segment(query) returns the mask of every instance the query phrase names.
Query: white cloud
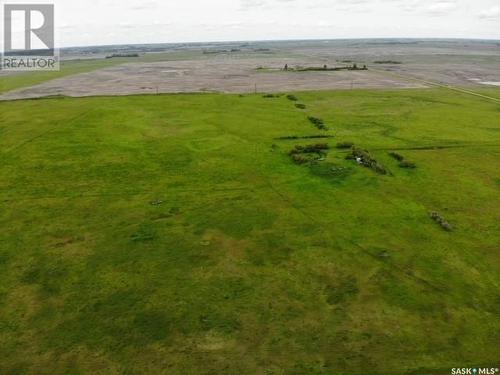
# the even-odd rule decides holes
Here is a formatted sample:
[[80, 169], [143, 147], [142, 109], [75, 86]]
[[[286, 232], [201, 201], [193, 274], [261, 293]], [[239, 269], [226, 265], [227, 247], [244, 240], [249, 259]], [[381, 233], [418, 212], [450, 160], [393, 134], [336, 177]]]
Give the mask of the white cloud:
[[442, 2], [437, 2], [430, 5], [426, 7], [425, 11], [430, 14], [435, 15], [446, 15], [453, 11], [457, 9], [458, 7], [457, 3], [453, 1], [440, 1]]
[[496, 21], [500, 15], [498, 0], [398, 0], [184, 0], [180, 1], [150, 0], [51, 0], [55, 2], [59, 39], [63, 46], [109, 44], [242, 40], [303, 39], [402, 37], [485, 38], [500, 39], [500, 27]]
[[483, 11], [479, 13], [479, 17], [483, 19], [495, 19], [500, 18], [500, 6], [494, 6], [490, 8]]
[[155, 1], [144, 1], [140, 3], [132, 5], [131, 9], [136, 10], [149, 10], [157, 8], [160, 5]]

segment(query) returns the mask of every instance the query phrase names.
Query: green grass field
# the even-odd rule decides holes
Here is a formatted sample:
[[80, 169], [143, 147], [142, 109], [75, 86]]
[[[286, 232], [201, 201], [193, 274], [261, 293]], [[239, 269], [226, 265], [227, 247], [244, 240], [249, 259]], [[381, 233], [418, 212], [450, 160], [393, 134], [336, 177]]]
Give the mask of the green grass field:
[[[311, 92], [294, 94], [308, 107], [303, 111], [287, 98], [209, 94], [44, 99], [0, 103], [0, 374], [261, 374], [411, 375], [449, 374], [454, 367], [498, 366], [500, 347], [500, 104], [443, 89], [420, 90]], [[352, 142], [370, 152], [390, 173], [382, 175], [345, 158], [349, 151], [334, 148], [338, 142]], [[296, 146], [327, 141], [332, 148], [326, 157], [311, 164], [296, 165], [287, 153]], [[394, 150], [417, 165], [417, 169], [403, 169], [387, 154]], [[437, 211], [455, 228], [448, 233], [430, 218], [429, 211]], [[323, 119], [330, 131], [317, 130], [308, 119], [308, 115]], [[327, 134], [334, 138], [284, 140], [279, 137]]]

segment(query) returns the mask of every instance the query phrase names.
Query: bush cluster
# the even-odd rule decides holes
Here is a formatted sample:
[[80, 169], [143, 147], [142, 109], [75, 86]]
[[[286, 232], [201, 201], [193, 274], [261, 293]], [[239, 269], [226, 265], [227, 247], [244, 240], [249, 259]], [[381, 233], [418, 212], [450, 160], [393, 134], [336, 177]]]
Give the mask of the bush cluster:
[[303, 164], [317, 160], [323, 158], [326, 152], [329, 148], [329, 144], [319, 143], [305, 146], [297, 145], [289, 153], [293, 161], [297, 164]]
[[339, 142], [341, 143], [337, 143], [336, 148], [339, 149], [349, 149], [353, 147], [354, 145], [354, 143], [350, 142]]
[[452, 231], [453, 229], [452, 225], [447, 222], [439, 213], [435, 212], [431, 212], [430, 215], [431, 218], [437, 223], [446, 231]]
[[292, 154], [300, 154], [315, 153], [319, 153], [324, 152], [324, 151], [329, 149], [329, 145], [324, 143], [317, 143], [319, 144], [308, 145], [306, 146], [296, 145], [294, 149], [289, 152]]
[[395, 152], [390, 152], [389, 155], [393, 158], [400, 162], [404, 160], [404, 157], [401, 155]]
[[403, 162], [399, 163], [399, 167], [407, 169], [414, 169], [416, 168], [416, 164], [412, 162], [406, 161], [401, 161]]
[[277, 140], [288, 140], [307, 139], [320, 139], [333, 138], [333, 136], [329, 135], [311, 135], [307, 136], [286, 136], [275, 138]]
[[328, 127], [325, 125], [323, 120], [319, 118], [311, 116], [309, 116], [308, 119], [311, 123], [319, 129], [322, 130], [328, 130]]
[[359, 164], [371, 169], [380, 174], [385, 175], [388, 173], [384, 166], [380, 164], [372, 157], [368, 151], [359, 148], [353, 147], [352, 149], [352, 153], [345, 158], [348, 159], [355, 159]]
[[306, 109], [306, 105], [301, 103], [296, 103], [295, 106], [296, 108], [301, 109]]
[[301, 154], [291, 154], [291, 156], [293, 160], [296, 164], [304, 164], [311, 161], [311, 159]]
[[416, 168], [416, 164], [412, 162], [408, 161], [405, 160], [405, 157], [395, 152], [390, 152], [389, 155], [396, 160], [400, 162], [399, 165], [400, 168], [410, 169], [414, 169]]
[[295, 95], [289, 94], [286, 96], [288, 100], [294, 101], [298, 101], [298, 99]]

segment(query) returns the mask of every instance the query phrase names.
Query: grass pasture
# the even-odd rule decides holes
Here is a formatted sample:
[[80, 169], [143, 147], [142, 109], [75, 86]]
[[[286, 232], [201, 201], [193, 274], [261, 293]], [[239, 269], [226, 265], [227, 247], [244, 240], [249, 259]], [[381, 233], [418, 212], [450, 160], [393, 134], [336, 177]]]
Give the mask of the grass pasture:
[[[423, 90], [306, 92], [294, 94], [305, 109], [283, 96], [202, 94], [48, 99], [0, 102], [0, 374], [329, 374], [344, 375], [449, 374], [452, 367], [497, 366], [500, 349], [500, 219], [500, 104], [442, 89]], [[349, 151], [334, 146], [347, 141], [367, 150], [389, 173], [383, 176], [346, 158]], [[313, 164], [296, 165], [288, 153], [296, 146], [328, 142], [330, 150]], [[455, 229], [447, 233], [428, 216], [431, 211], [439, 212]], [[414, 169], [401, 168], [389, 152], [396, 152], [418, 167]], [[318, 130], [307, 118], [321, 118], [329, 130]], [[330, 135], [334, 138], [307, 139], [313, 135]]]

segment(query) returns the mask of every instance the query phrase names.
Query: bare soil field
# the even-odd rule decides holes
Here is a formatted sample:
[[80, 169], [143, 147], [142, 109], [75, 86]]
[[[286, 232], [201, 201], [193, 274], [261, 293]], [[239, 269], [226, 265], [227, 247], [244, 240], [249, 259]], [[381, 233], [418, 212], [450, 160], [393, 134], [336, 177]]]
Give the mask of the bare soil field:
[[[22, 99], [58, 95], [78, 97], [83, 96], [200, 92], [244, 93], [253, 92], [273, 92], [342, 89], [389, 89], [426, 87], [426, 83], [415, 81], [410, 78], [463, 87], [487, 87], [500, 82], [500, 44], [493, 42], [469, 41], [416, 41], [375, 40], [371, 41], [311, 41], [254, 43], [248, 46], [231, 45], [217, 46], [198, 46], [198, 54], [181, 60], [148, 61], [146, 52], [145, 59], [52, 80], [34, 86], [11, 91], [0, 96], [0, 100]], [[296, 67], [344, 66], [354, 64], [369, 66], [369, 71], [320, 71], [298, 72], [283, 71], [283, 66]], [[391, 75], [384, 72], [392, 72], [400, 75]]]
[[[200, 92], [220, 92], [229, 93], [264, 92], [298, 90], [365, 88], [408, 88], [423, 87], [420, 84], [386, 76], [378, 72], [370, 71], [303, 72], [285, 72], [280, 70], [284, 65], [295, 66], [311, 65], [312, 61], [293, 59], [228, 59], [217, 57], [207, 60], [201, 60], [149, 63], [131, 63], [55, 80], [32, 87], [7, 93], [1, 98], [6, 99], [32, 98], [50, 95], [83, 96], [106, 95], [119, 95], [153, 93]], [[259, 66], [269, 68], [258, 70]]]

